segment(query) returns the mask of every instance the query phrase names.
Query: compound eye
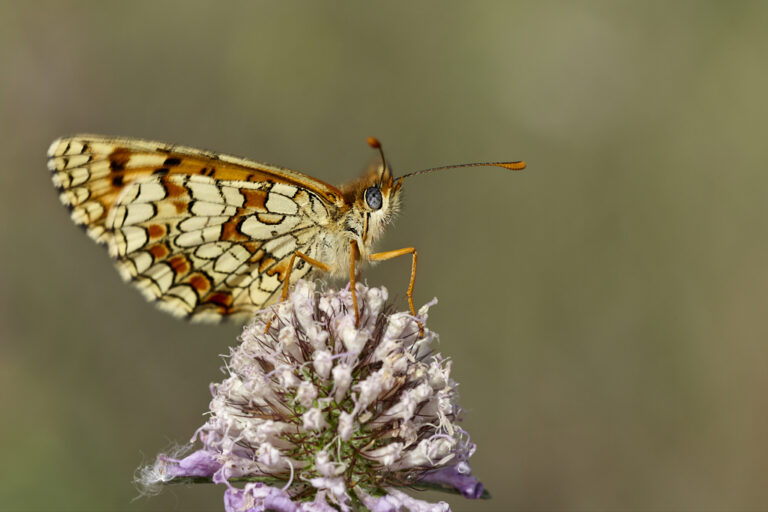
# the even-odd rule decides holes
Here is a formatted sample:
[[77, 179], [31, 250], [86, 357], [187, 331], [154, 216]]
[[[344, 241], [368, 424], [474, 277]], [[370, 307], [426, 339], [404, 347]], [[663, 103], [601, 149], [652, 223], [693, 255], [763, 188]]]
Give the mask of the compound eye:
[[367, 188], [364, 195], [366, 203], [371, 210], [379, 210], [382, 206], [382, 197], [380, 189], [376, 186]]

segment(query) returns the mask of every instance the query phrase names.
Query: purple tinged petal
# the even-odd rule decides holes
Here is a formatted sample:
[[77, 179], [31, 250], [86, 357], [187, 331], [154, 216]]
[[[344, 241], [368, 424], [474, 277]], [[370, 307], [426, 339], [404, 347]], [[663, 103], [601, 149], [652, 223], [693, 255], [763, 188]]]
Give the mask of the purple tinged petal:
[[176, 477], [208, 477], [213, 475], [221, 466], [212, 453], [206, 450], [198, 450], [180, 460], [161, 455], [157, 457], [170, 463], [167, 468], [169, 476]]
[[225, 473], [226, 468], [222, 468], [213, 474], [212, 480], [214, 484], [224, 484], [231, 489], [234, 489], [228, 481], [228, 477]]
[[242, 489], [231, 487], [226, 490], [224, 496], [224, 503], [226, 512], [264, 512], [268, 511], [283, 512], [294, 512], [298, 511], [297, 504], [293, 502], [287, 492], [280, 488], [272, 487], [259, 483], [249, 483]]
[[276, 512], [293, 512], [297, 510], [297, 505], [286, 495], [274, 493], [264, 499], [264, 505], [267, 510], [273, 510]]
[[[297, 508], [297, 512], [338, 512], [339, 509], [335, 508], [328, 503], [325, 490], [320, 490], [316, 493], [314, 501], [308, 502], [304, 502]], [[349, 508], [344, 505], [340, 505], [341, 510], [349, 510]]]
[[446, 467], [433, 471], [429, 472], [422, 476], [419, 481], [434, 483], [449, 486], [454, 488], [462, 494], [465, 498], [472, 499], [478, 499], [483, 495], [484, 487], [480, 481], [468, 474], [463, 474], [459, 472], [456, 465]]
[[401, 503], [404, 508], [411, 512], [450, 512], [450, 508], [448, 504], [442, 501], [435, 503], [428, 502], [414, 498], [394, 488], [388, 488], [388, 494]]
[[402, 509], [401, 505], [397, 504], [393, 504], [389, 499], [388, 501], [389, 496], [385, 496], [378, 498], [374, 497], [364, 503], [367, 508], [372, 512], [400, 512]]
[[359, 489], [356, 489], [356, 494], [366, 508], [372, 512], [401, 512], [403, 503], [393, 496], [389, 495], [388, 494], [380, 497], [373, 496]]
[[242, 512], [246, 510], [246, 502], [245, 493], [242, 489], [230, 488], [224, 491], [224, 504], [226, 512]]

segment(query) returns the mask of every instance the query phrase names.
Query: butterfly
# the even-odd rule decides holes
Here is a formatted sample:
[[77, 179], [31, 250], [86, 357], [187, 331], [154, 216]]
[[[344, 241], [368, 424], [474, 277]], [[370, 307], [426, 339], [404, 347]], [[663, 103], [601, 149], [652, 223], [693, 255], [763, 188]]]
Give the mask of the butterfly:
[[349, 276], [355, 313], [359, 321], [355, 291], [356, 267], [360, 262], [373, 262], [411, 255], [412, 265], [407, 297], [411, 313], [415, 315], [413, 296], [418, 251], [413, 247], [377, 253], [372, 250], [399, 208], [401, 188], [405, 177], [456, 167], [497, 166], [512, 170], [525, 169], [525, 162], [476, 163], [431, 168], [394, 178], [378, 140], [369, 137], [368, 144], [378, 151], [381, 160], [356, 180], [336, 188], [302, 172], [194, 148], [145, 140], [94, 135], [78, 135], [55, 140], [48, 149], [48, 166], [61, 201], [71, 210], [71, 217], [96, 242], [107, 246], [122, 277], [136, 286], [146, 298], [173, 315], [203, 321], [251, 317], [257, 311], [288, 297], [289, 283], [318, 269], [334, 276]]

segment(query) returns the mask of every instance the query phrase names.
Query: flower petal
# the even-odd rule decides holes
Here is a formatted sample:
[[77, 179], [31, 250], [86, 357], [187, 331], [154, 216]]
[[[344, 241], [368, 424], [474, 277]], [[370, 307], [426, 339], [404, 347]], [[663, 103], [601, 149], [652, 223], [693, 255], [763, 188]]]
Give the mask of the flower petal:
[[166, 460], [174, 464], [168, 466], [169, 474], [174, 477], [207, 477], [211, 476], [221, 467], [221, 463], [217, 460], [214, 453], [204, 449], [200, 449], [187, 456], [180, 460], [166, 458]]
[[290, 495], [285, 491], [279, 488], [267, 486], [260, 483], [249, 483], [242, 489], [231, 487], [226, 490], [224, 496], [224, 503], [226, 512], [264, 512], [268, 511], [283, 512], [296, 512], [298, 507], [291, 499]]
[[478, 480], [467, 473], [465, 474], [458, 470], [458, 465], [454, 465], [431, 471], [422, 476], [419, 481], [434, 483], [452, 487], [459, 491], [465, 498], [472, 499], [478, 499], [483, 495], [484, 489], [483, 484]]

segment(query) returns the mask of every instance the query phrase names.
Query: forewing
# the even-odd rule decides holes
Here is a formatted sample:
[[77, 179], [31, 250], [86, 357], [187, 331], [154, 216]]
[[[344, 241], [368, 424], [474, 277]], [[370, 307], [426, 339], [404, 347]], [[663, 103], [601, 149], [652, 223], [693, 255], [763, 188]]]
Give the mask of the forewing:
[[[311, 191], [284, 183], [230, 181], [204, 176], [168, 175], [137, 181], [125, 189], [111, 209], [105, 222], [110, 254], [117, 259], [119, 269], [124, 278], [133, 282], [149, 300], [158, 300], [162, 308], [178, 316], [189, 316], [196, 320], [217, 320], [226, 315], [245, 316], [276, 301], [293, 253], [298, 250], [312, 257], [316, 256], [321, 232], [329, 220], [329, 214], [322, 199]], [[312, 268], [299, 259], [290, 275], [293, 279], [306, 275]]]
[[343, 200], [338, 189], [300, 172], [236, 157], [210, 152], [188, 147], [143, 140], [88, 135], [60, 138], [53, 142], [48, 151], [48, 163], [54, 185], [59, 189], [61, 201], [71, 209], [71, 216], [74, 222], [85, 227], [89, 235], [99, 243], [107, 244], [110, 236], [105, 230], [105, 223], [108, 213], [125, 189], [135, 182], [145, 180], [152, 176], [206, 176], [219, 180], [257, 182], [282, 182], [313, 191], [331, 208], [343, 208]]

